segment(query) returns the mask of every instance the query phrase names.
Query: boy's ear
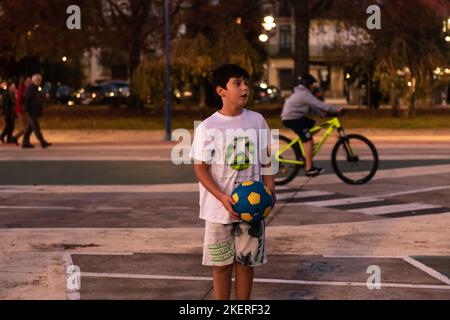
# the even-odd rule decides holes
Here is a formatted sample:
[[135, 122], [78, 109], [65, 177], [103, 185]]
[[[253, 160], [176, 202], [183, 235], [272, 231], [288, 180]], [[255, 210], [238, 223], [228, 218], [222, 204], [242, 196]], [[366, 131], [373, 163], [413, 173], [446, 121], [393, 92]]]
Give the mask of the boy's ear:
[[224, 97], [226, 92], [226, 89], [222, 88], [221, 86], [217, 86], [216, 88], [216, 92], [220, 97]]

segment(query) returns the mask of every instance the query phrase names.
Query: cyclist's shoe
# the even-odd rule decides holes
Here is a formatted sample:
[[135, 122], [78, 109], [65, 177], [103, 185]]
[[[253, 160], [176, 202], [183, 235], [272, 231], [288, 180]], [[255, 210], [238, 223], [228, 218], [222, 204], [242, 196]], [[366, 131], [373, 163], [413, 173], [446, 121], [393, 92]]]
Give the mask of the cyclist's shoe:
[[323, 174], [324, 169], [323, 168], [319, 168], [313, 167], [311, 169], [305, 172], [305, 175], [308, 177], [314, 177], [319, 176], [322, 172]]

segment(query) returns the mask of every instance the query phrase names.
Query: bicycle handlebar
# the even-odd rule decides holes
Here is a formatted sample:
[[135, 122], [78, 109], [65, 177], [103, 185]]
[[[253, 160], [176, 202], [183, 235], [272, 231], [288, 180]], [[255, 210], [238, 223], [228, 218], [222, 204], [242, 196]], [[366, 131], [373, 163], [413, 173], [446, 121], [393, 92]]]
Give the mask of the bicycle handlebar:
[[345, 109], [343, 109], [339, 112], [329, 112], [325, 114], [325, 117], [337, 117], [342, 116], [348, 111]]

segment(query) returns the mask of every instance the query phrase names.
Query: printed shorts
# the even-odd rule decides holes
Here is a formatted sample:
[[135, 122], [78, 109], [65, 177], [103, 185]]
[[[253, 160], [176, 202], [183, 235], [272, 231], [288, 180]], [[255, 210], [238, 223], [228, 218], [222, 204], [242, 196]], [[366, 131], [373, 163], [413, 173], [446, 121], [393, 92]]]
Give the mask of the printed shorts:
[[267, 258], [265, 248], [265, 228], [264, 221], [261, 222], [260, 230], [260, 234], [256, 237], [249, 234], [250, 225], [244, 222], [240, 222], [226, 225], [222, 224], [213, 223], [206, 221], [205, 226], [205, 230], [203, 254], [203, 265], [208, 266], [226, 266], [236, 262], [244, 266], [256, 266], [261, 265], [267, 262]]

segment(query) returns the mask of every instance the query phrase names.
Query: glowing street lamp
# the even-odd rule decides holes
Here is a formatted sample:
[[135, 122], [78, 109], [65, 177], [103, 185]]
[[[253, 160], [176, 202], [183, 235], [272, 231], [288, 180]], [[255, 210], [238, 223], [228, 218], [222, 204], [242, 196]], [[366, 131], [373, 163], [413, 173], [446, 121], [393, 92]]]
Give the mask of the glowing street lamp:
[[68, 58], [65, 56], [63, 56], [61, 60], [64, 62], [67, 62]]
[[270, 31], [276, 27], [276, 23], [274, 21], [274, 17], [270, 16], [266, 16], [265, 18], [264, 16], [264, 23], [262, 25], [266, 31]]
[[264, 43], [267, 42], [269, 38], [267, 34], [262, 34], [259, 36], [259, 40]]

